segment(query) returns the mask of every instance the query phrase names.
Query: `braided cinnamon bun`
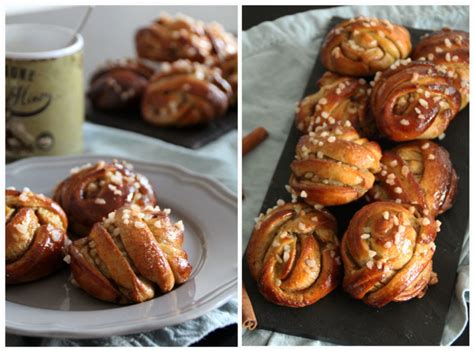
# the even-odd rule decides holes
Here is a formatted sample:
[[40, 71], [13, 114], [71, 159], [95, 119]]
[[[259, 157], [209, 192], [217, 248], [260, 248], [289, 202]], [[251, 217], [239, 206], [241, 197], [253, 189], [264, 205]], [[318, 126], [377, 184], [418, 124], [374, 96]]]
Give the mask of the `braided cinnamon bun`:
[[378, 127], [379, 131], [393, 141], [405, 141], [419, 139], [431, 139], [440, 136], [446, 129], [459, 110], [461, 101], [461, 97], [450, 78], [435, 65], [426, 61], [399, 61], [386, 71], [377, 75], [370, 100], [371, 111]]
[[205, 29], [206, 33], [211, 42], [212, 46], [212, 54], [206, 59], [206, 63], [210, 63], [212, 59], [215, 63], [224, 61], [227, 58], [237, 53], [237, 43], [236, 39], [233, 34], [226, 32], [224, 28], [217, 22], [206, 24]]
[[181, 127], [207, 123], [224, 114], [229, 105], [229, 99], [232, 94], [232, 89], [228, 82], [223, 79], [219, 69], [209, 67], [198, 63], [185, 60], [181, 60], [170, 64], [163, 64], [161, 71], [152, 78], [145, 91], [142, 101], [142, 114], [145, 121], [158, 126], [174, 126]]
[[222, 76], [230, 85], [232, 89], [232, 95], [230, 101], [230, 105], [234, 105], [237, 101], [237, 88], [238, 76], [237, 71], [238, 67], [237, 44], [236, 38], [231, 34], [225, 31], [225, 29], [218, 23], [214, 22], [206, 25], [206, 32], [212, 44], [213, 48], [212, 54], [206, 58], [205, 63], [210, 66], [220, 68]]
[[451, 208], [456, 193], [458, 178], [450, 160], [449, 153], [442, 147], [433, 142], [420, 140], [401, 145], [389, 151], [384, 151], [381, 163], [382, 171], [376, 176], [377, 180], [374, 186], [368, 193], [370, 200], [389, 200], [414, 205], [418, 210], [426, 215], [436, 216]]
[[225, 57], [218, 66], [222, 72], [222, 77], [230, 84], [232, 91], [232, 95], [230, 99], [230, 105], [234, 105], [237, 103], [238, 85], [238, 57], [237, 53], [235, 53]]
[[350, 126], [350, 122], [346, 121], [344, 125], [335, 124], [325, 127], [318, 127], [316, 131], [302, 137], [297, 144], [295, 160], [290, 165], [292, 172], [289, 182], [289, 189], [294, 199], [299, 196], [307, 203], [313, 205], [331, 206], [349, 203], [363, 196], [373, 185], [375, 177], [373, 173], [378, 172], [380, 166], [381, 150], [377, 143], [360, 137], [356, 130]]
[[195, 20], [187, 16], [180, 14], [174, 18], [166, 14], [161, 14], [160, 17], [147, 27], [142, 28], [138, 30], [135, 36], [135, 42], [137, 54], [140, 58], [144, 58], [155, 61], [165, 61], [170, 62], [182, 59], [188, 59], [192, 61], [204, 62], [207, 57], [212, 54], [213, 46], [206, 32], [205, 24], [201, 21]]
[[432, 259], [436, 246], [434, 242], [440, 223], [429, 216], [422, 217], [413, 206], [380, 201], [365, 206], [354, 215], [343, 237], [341, 247], [341, 253], [344, 265], [343, 289], [356, 299], [362, 299], [366, 304], [376, 307], [381, 307], [393, 301], [405, 301], [416, 297], [420, 298], [424, 296], [428, 286], [437, 282], [436, 274], [432, 272]]
[[149, 80], [154, 73], [154, 69], [139, 60], [130, 59], [109, 62], [94, 73], [90, 81], [90, 86], [87, 95], [93, 106], [97, 109], [111, 111], [138, 105], [142, 94]]
[[412, 56], [416, 60], [427, 60], [434, 63], [440, 71], [444, 71], [449, 77], [454, 79], [454, 83], [461, 95], [462, 100], [460, 109], [463, 109], [469, 101], [469, 33], [462, 31], [453, 30], [448, 28], [444, 28], [440, 31], [434, 32], [421, 40], [415, 48]]
[[318, 82], [320, 90], [314, 94], [307, 96], [301, 101], [296, 109], [296, 123], [299, 130], [304, 133], [308, 133], [324, 123], [331, 124], [337, 121], [341, 122], [350, 121], [353, 127], [357, 129], [361, 134], [366, 135], [374, 134], [374, 130], [375, 124], [370, 122], [367, 115], [367, 109], [369, 97], [369, 84], [362, 78], [358, 79], [339, 75], [331, 72], [325, 72]]
[[323, 66], [327, 69], [340, 74], [358, 77], [365, 76], [370, 76], [374, 74], [378, 71], [383, 71], [399, 59], [404, 59], [410, 54], [411, 48], [410, 34], [404, 27], [390, 23], [388, 20], [382, 20], [375, 18], [359, 17], [344, 21], [335, 26], [328, 34], [322, 46], [321, 58]]
[[260, 291], [265, 298], [276, 304], [291, 307], [302, 307], [313, 304], [334, 290], [340, 282], [341, 272], [339, 252], [339, 244], [336, 234], [336, 222], [333, 216], [326, 211], [316, 210], [303, 203], [292, 203], [284, 204], [283, 200], [279, 200], [277, 206], [268, 210], [266, 215], [261, 215], [257, 222], [248, 245], [246, 255], [251, 275], [257, 282]]
[[126, 204], [136, 204], [140, 206], [156, 205], [156, 200], [154, 192], [147, 178], [134, 172], [131, 164], [114, 160], [110, 162], [101, 161], [94, 165], [88, 164], [71, 170], [71, 175], [56, 187], [53, 198], [61, 205], [68, 216], [72, 232], [82, 236], [87, 235], [92, 226], [110, 213]]
[[6, 284], [16, 284], [34, 281], [44, 277], [55, 271], [61, 266], [63, 255], [64, 243], [67, 238], [66, 232], [68, 223], [65, 213], [58, 204], [41, 194], [35, 194], [26, 188], [22, 191], [11, 189], [6, 189], [6, 224], [5, 235], [6, 247], [5, 251], [6, 263]]
[[151, 299], [155, 296], [155, 284], [161, 292], [165, 293], [170, 291], [178, 284], [184, 283], [189, 278], [192, 268], [188, 260], [187, 254], [182, 248], [184, 238], [182, 221], [173, 224], [169, 217], [169, 210], [161, 210], [157, 207], [148, 206], [144, 208], [134, 205], [127, 205], [110, 213], [105, 220], [94, 225], [88, 237], [77, 240], [69, 247], [70, 261], [70, 266], [74, 280], [81, 288], [91, 295], [101, 300], [116, 303], [139, 303]]

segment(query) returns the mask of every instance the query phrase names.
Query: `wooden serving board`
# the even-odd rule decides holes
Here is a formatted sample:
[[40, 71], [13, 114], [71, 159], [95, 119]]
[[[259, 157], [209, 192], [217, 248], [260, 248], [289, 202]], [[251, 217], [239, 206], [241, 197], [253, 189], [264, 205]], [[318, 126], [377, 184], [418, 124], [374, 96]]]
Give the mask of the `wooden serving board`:
[[[461, 111], [450, 125], [443, 140], [434, 140], [449, 150], [454, 167], [459, 177], [458, 192], [454, 206], [444, 214], [437, 218], [442, 221], [442, 228], [436, 240], [437, 247], [434, 257], [434, 271], [438, 273], [439, 283], [429, 288], [425, 297], [401, 303], [391, 303], [380, 309], [369, 307], [362, 302], [353, 299], [339, 287], [333, 292], [312, 306], [297, 309], [278, 306], [267, 301], [262, 297], [250, 275], [245, 257], [243, 261], [243, 280], [253, 304], [260, 328], [324, 341], [342, 345], [439, 345], [442, 335], [448, 310], [454, 291], [457, 270], [463, 239], [468, 227], [469, 207], [469, 106]], [[295, 149], [300, 134], [293, 124], [262, 206], [261, 213], [274, 206], [278, 198], [290, 199], [284, 187], [290, 176], [290, 164], [294, 157]], [[347, 205], [329, 208], [338, 220], [338, 234], [341, 238], [353, 214], [365, 203], [361, 200]], [[314, 93], [316, 89], [315, 83], [325, 70], [318, 57], [306, 88], [304, 96]], [[411, 34], [413, 44], [417, 43], [422, 35], [430, 31], [408, 28]], [[334, 25], [344, 19], [334, 17], [327, 28], [328, 32]], [[394, 147], [392, 143], [380, 143], [383, 149]], [[288, 119], [293, 119], [294, 115], [289, 115]]]
[[231, 107], [224, 116], [218, 118], [206, 125], [184, 128], [162, 127], [157, 127], [145, 122], [142, 118], [139, 109], [126, 110], [118, 112], [105, 112], [94, 109], [88, 102], [86, 110], [86, 120], [93, 123], [126, 130], [142, 134], [160, 139], [170, 143], [193, 149], [197, 149], [217, 139], [232, 130], [237, 128], [237, 107]]

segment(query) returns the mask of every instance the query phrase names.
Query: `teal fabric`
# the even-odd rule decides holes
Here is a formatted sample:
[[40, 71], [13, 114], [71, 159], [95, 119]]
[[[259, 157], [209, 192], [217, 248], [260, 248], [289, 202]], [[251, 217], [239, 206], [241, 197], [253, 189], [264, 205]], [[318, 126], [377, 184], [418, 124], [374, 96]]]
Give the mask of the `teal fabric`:
[[105, 338], [78, 340], [74, 339], [43, 339], [41, 346], [114, 346], [125, 347], [136, 346], [140, 347], [149, 346], [188, 346], [200, 340], [205, 336], [214, 330], [236, 323], [237, 315], [237, 300], [234, 299], [219, 308], [201, 317], [185, 322], [181, 324], [146, 333], [141, 333], [122, 336], [113, 336]]
[[[243, 248], [245, 248], [254, 224], [253, 219], [257, 216], [292, 123], [295, 105], [301, 98], [318, 53], [328, 23], [333, 16], [350, 17], [362, 15], [386, 18], [395, 23], [426, 29], [439, 29], [441, 25], [469, 31], [469, 8], [465, 6], [402, 6], [361, 6], [357, 7], [341, 7], [323, 10], [315, 10], [284, 17], [272, 22], [265, 22], [243, 33], [242, 37], [243, 59], [243, 92], [242, 96], [243, 130], [244, 135], [258, 126], [264, 126], [269, 132], [270, 137], [243, 160], [242, 168], [245, 197], [242, 213]], [[462, 258], [459, 266], [456, 293], [452, 300], [442, 341], [442, 345], [449, 345], [459, 336], [467, 322], [467, 309], [466, 302], [469, 298], [469, 243], [467, 235]], [[326, 345], [321, 342], [258, 329], [252, 332], [243, 332], [243, 345]]]

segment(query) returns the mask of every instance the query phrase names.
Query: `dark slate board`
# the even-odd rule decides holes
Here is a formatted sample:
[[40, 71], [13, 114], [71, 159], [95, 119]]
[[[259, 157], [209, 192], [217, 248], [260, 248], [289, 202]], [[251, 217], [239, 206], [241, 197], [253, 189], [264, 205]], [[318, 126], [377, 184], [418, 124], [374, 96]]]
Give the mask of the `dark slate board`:
[[[297, 309], [283, 307], [267, 302], [259, 293], [256, 284], [251, 278], [245, 258], [243, 262], [243, 280], [252, 301], [260, 328], [345, 345], [439, 345], [441, 339], [447, 313], [454, 290], [457, 268], [464, 235], [467, 230], [469, 212], [469, 107], [465, 107], [449, 126], [444, 140], [438, 142], [450, 152], [451, 158], [459, 177], [459, 188], [457, 198], [453, 208], [438, 218], [444, 223], [436, 241], [437, 249], [434, 258], [434, 271], [438, 273], [439, 283], [429, 288], [425, 297], [401, 303], [391, 303], [380, 309], [369, 307], [362, 302], [350, 298], [340, 287], [314, 305]], [[293, 160], [295, 147], [300, 135], [293, 124], [262, 206], [261, 212], [274, 205], [278, 198], [289, 199], [289, 195], [284, 188], [288, 181], [290, 174], [289, 164]], [[352, 204], [329, 208], [338, 220], [338, 234], [341, 238], [352, 216], [363, 204], [363, 200]], [[316, 91], [315, 82], [324, 72], [319, 56], [308, 82], [304, 96]], [[414, 45], [426, 31], [409, 28]], [[333, 18], [327, 30], [343, 19]], [[393, 146], [387, 143], [380, 143], [383, 149]]]
[[95, 109], [88, 103], [86, 110], [86, 117], [87, 121], [98, 124], [130, 131], [135, 132], [160, 139], [170, 143], [193, 149], [197, 149], [217, 139], [228, 132], [237, 128], [237, 107], [231, 107], [224, 116], [218, 118], [206, 125], [185, 128], [157, 127], [147, 123], [141, 118], [140, 110], [127, 110], [113, 113], [100, 111]]

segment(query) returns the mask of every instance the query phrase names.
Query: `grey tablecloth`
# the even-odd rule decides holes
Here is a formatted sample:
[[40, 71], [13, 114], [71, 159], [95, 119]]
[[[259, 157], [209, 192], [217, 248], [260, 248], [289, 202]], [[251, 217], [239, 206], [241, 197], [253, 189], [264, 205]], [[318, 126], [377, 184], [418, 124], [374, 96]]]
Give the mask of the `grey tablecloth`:
[[[359, 15], [374, 16], [388, 19], [395, 23], [426, 29], [439, 29], [442, 25], [469, 31], [469, 8], [465, 6], [403, 6], [360, 6], [358, 7], [341, 7], [324, 10], [316, 10], [285, 17], [272, 22], [265, 22], [243, 33], [243, 135], [258, 126], [263, 126], [269, 130], [270, 138], [256, 150], [247, 156], [243, 164], [243, 180], [246, 197], [243, 209], [243, 247], [245, 248], [253, 226], [253, 219], [258, 213], [293, 120], [287, 116], [293, 116], [295, 104], [302, 96], [307, 80], [315, 61], [329, 21], [333, 16], [352, 17]], [[464, 328], [468, 319], [466, 302], [469, 298], [469, 241], [467, 235], [458, 272], [456, 293], [452, 300], [442, 341], [442, 345], [449, 345], [457, 338]], [[243, 332], [243, 345], [327, 345], [321, 342], [258, 329], [252, 332]]]

